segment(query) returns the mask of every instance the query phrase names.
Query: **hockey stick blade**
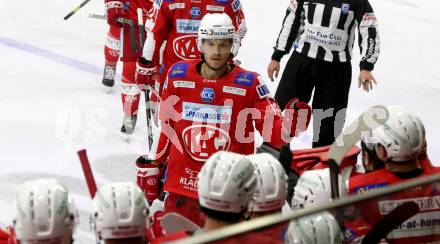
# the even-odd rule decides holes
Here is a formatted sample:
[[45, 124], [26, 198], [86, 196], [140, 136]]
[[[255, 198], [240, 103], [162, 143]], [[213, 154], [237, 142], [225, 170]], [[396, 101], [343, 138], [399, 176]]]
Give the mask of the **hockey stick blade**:
[[170, 234], [180, 231], [184, 230], [193, 232], [199, 230], [200, 228], [199, 226], [190, 220], [179, 214], [172, 212], [163, 216], [161, 220], [161, 225], [166, 232]]
[[88, 17], [90, 18], [99, 19], [105, 20], [106, 19], [106, 15], [102, 15], [90, 13]]
[[87, 185], [91, 198], [93, 199], [97, 191], [97, 187], [94, 178], [87, 155], [87, 153], [85, 149], [83, 149], [77, 152], [77, 153], [79, 157], [84, 175], [86, 180]]
[[342, 132], [336, 139], [334, 143], [330, 146], [328, 158], [329, 158], [329, 162], [332, 186], [332, 198], [336, 198], [339, 197], [338, 182], [339, 167], [345, 155], [361, 138], [362, 134], [370, 131], [385, 123], [389, 116], [389, 113], [385, 106], [378, 105], [372, 107], [363, 113]]
[[408, 219], [420, 212], [419, 206], [414, 202], [406, 202], [401, 205], [397, 207], [385, 216], [375, 224], [365, 236], [363, 240], [362, 239], [362, 244], [373, 243], [377, 243], [381, 240], [386, 237], [386, 235], [398, 226]]

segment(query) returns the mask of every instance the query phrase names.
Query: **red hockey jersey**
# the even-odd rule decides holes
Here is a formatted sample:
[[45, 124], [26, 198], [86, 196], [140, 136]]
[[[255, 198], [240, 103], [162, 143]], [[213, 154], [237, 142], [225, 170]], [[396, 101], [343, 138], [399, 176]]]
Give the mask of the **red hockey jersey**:
[[[154, 159], [162, 163], [168, 162], [168, 174], [163, 190], [197, 199], [197, 176], [203, 163], [214, 153], [221, 150], [245, 154], [254, 154], [254, 125], [262, 135], [264, 140], [276, 148], [280, 147], [290, 140], [290, 131], [296, 130], [296, 125], [296, 118], [292, 118], [295, 122], [287, 125], [283, 121], [279, 107], [269, 95], [269, 91], [262, 79], [257, 73], [247, 71], [237, 66], [233, 66], [232, 71], [220, 79], [212, 80], [203, 78], [198, 71], [198, 67], [203, 62], [199, 61], [184, 61], [174, 64], [169, 71], [160, 103], [159, 115], [162, 128], [157, 148], [152, 150]], [[284, 129], [283, 125], [289, 129]]]
[[[363, 218], [372, 225], [376, 223], [385, 215], [401, 204], [407, 201], [412, 201], [418, 204], [421, 212], [417, 214], [403, 223], [398, 227], [388, 234], [387, 239], [389, 243], [430, 243], [434, 241], [440, 241], [440, 183], [427, 185], [413, 188], [376, 199], [371, 200], [356, 206], [361, 210]], [[380, 170], [350, 178], [349, 185], [349, 189], [350, 193], [360, 193], [368, 191], [373, 191], [379, 188], [409, 180], [409, 179], [400, 178], [385, 169]], [[440, 168], [434, 167], [428, 167], [423, 169], [423, 173], [416, 177], [422, 177], [435, 174], [440, 173]]]
[[240, 37], [244, 37], [246, 30], [243, 11], [239, 0], [157, 0], [146, 22], [146, 29], [154, 33], [154, 40], [150, 34], [145, 43], [143, 55], [146, 59], [159, 63], [160, 49], [163, 42], [166, 41], [166, 45], [163, 53], [161, 73], [163, 74], [160, 79], [161, 84], [163, 82], [167, 73], [169, 68], [175, 63], [182, 60], [189, 60], [200, 59], [200, 54], [197, 47], [197, 34], [201, 19], [207, 13], [220, 13], [224, 12], [230, 16]]

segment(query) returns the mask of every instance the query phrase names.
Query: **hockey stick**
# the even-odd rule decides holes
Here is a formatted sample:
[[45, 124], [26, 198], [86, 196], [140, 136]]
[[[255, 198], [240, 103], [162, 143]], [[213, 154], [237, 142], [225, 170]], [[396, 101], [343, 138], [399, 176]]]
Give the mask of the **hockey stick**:
[[383, 106], [380, 105], [372, 107], [363, 113], [338, 136], [333, 144], [330, 146], [328, 158], [329, 158], [329, 163], [331, 178], [331, 182], [332, 198], [334, 199], [339, 197], [338, 175], [340, 172], [340, 165], [346, 153], [360, 140], [363, 133], [368, 132], [372, 130], [385, 123], [389, 116], [388, 110]]
[[[368, 132], [385, 123], [389, 116], [388, 110], [383, 106], [378, 105], [371, 108], [364, 112], [337, 137], [334, 143], [330, 146], [328, 158], [329, 158], [330, 179], [331, 185], [331, 198], [335, 199], [339, 198], [339, 186], [338, 179], [340, 171], [340, 165], [346, 153], [360, 140], [363, 133]], [[336, 212], [336, 218], [342, 230], [344, 230], [344, 213], [343, 209], [338, 209]]]
[[200, 229], [200, 226], [199, 226], [190, 220], [183, 216], [177, 213], [172, 212], [167, 214], [162, 217], [160, 222], [162, 227], [167, 233], [171, 234], [182, 230], [194, 232]]
[[130, 19], [124, 18], [118, 18], [115, 20], [119, 23], [123, 24], [127, 24], [129, 25], [130, 37], [133, 51], [136, 53], [137, 51], [137, 45], [136, 41], [134, 21]]
[[86, 181], [89, 191], [91, 198], [93, 199], [97, 191], [97, 187], [94, 178], [87, 155], [87, 153], [85, 149], [83, 149], [77, 152], [81, 163], [82, 168]]
[[390, 212], [377, 222], [369, 231], [362, 240], [362, 244], [374, 243], [378, 243], [381, 239], [385, 238], [387, 234], [408, 219], [420, 212], [419, 206], [414, 202], [406, 202], [401, 205], [397, 207]]
[[78, 6], [70, 12], [64, 17], [64, 21], [65, 20], [69, 19], [72, 15], [79, 11], [83, 6], [87, 4], [90, 0], [86, 0], [84, 1]]
[[[148, 134], [148, 147], [149, 151], [151, 151], [153, 142], [152, 127], [151, 120], [151, 112], [150, 97], [149, 99], [150, 93], [150, 88], [147, 84], [145, 87], [145, 92], [144, 96], [146, 109], [146, 118]], [[138, 22], [139, 38], [141, 50], [143, 50], [143, 46], [145, 38], [144, 35], [145, 30], [144, 29], [144, 22], [143, 20], [142, 9], [140, 8], [137, 9]]]

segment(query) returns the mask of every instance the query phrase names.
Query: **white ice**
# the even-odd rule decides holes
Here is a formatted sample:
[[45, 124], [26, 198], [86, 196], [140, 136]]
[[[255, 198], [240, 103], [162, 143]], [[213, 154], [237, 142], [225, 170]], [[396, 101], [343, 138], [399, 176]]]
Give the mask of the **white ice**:
[[[100, 84], [103, 66], [103, 45], [108, 27], [103, 20], [88, 19], [88, 13], [102, 14], [104, 10], [102, 1], [92, 1], [67, 21], [62, 20], [63, 16], [81, 2], [28, 0], [24, 1], [10, 1], [2, 6], [2, 30], [0, 34], [0, 110], [2, 115], [0, 125], [0, 227], [4, 227], [11, 222], [11, 205], [16, 188], [25, 180], [40, 176], [56, 177], [70, 189], [80, 212], [80, 220], [76, 243], [93, 243], [94, 238], [89, 229], [88, 221], [91, 204], [76, 153], [78, 149], [87, 148], [98, 185], [109, 181], [135, 179], [133, 161], [144, 152], [146, 131], [139, 129], [129, 145], [118, 134], [122, 118], [119, 88], [110, 94], [106, 94]], [[440, 131], [437, 127], [440, 123], [440, 111], [438, 107], [440, 99], [439, 51], [440, 35], [438, 31], [440, 2], [433, 0], [371, 0], [379, 20], [382, 52], [374, 73], [379, 84], [372, 92], [366, 93], [357, 88], [359, 51], [356, 47], [353, 63], [353, 81], [350, 96], [347, 124], [367, 108], [376, 104], [401, 104], [420, 116], [426, 127], [429, 154], [435, 165], [440, 155]], [[288, 1], [274, 0], [268, 1], [242, 0], [249, 30], [238, 57], [244, 67], [257, 71], [266, 77], [266, 70]], [[310, 147], [311, 137], [310, 131], [294, 142], [296, 148]], [[144, 117], [141, 113], [138, 128], [146, 127]], [[278, 82], [269, 82], [273, 94]], [[283, 64], [288, 60], [285, 56]]]

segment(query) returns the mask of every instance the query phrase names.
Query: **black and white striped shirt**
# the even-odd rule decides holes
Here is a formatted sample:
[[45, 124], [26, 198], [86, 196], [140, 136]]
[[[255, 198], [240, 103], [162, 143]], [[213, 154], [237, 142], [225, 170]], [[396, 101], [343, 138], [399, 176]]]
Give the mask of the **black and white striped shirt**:
[[350, 61], [355, 37], [355, 30], [357, 25], [359, 34], [358, 37], [362, 58], [360, 64], [360, 69], [373, 70], [375, 64], [379, 55], [379, 37], [377, 21], [372, 8], [368, 0], [291, 0], [284, 19], [282, 28], [279, 34], [272, 57], [272, 59], [278, 61], [294, 47], [295, 51], [312, 58], [333, 62], [346, 62]]

